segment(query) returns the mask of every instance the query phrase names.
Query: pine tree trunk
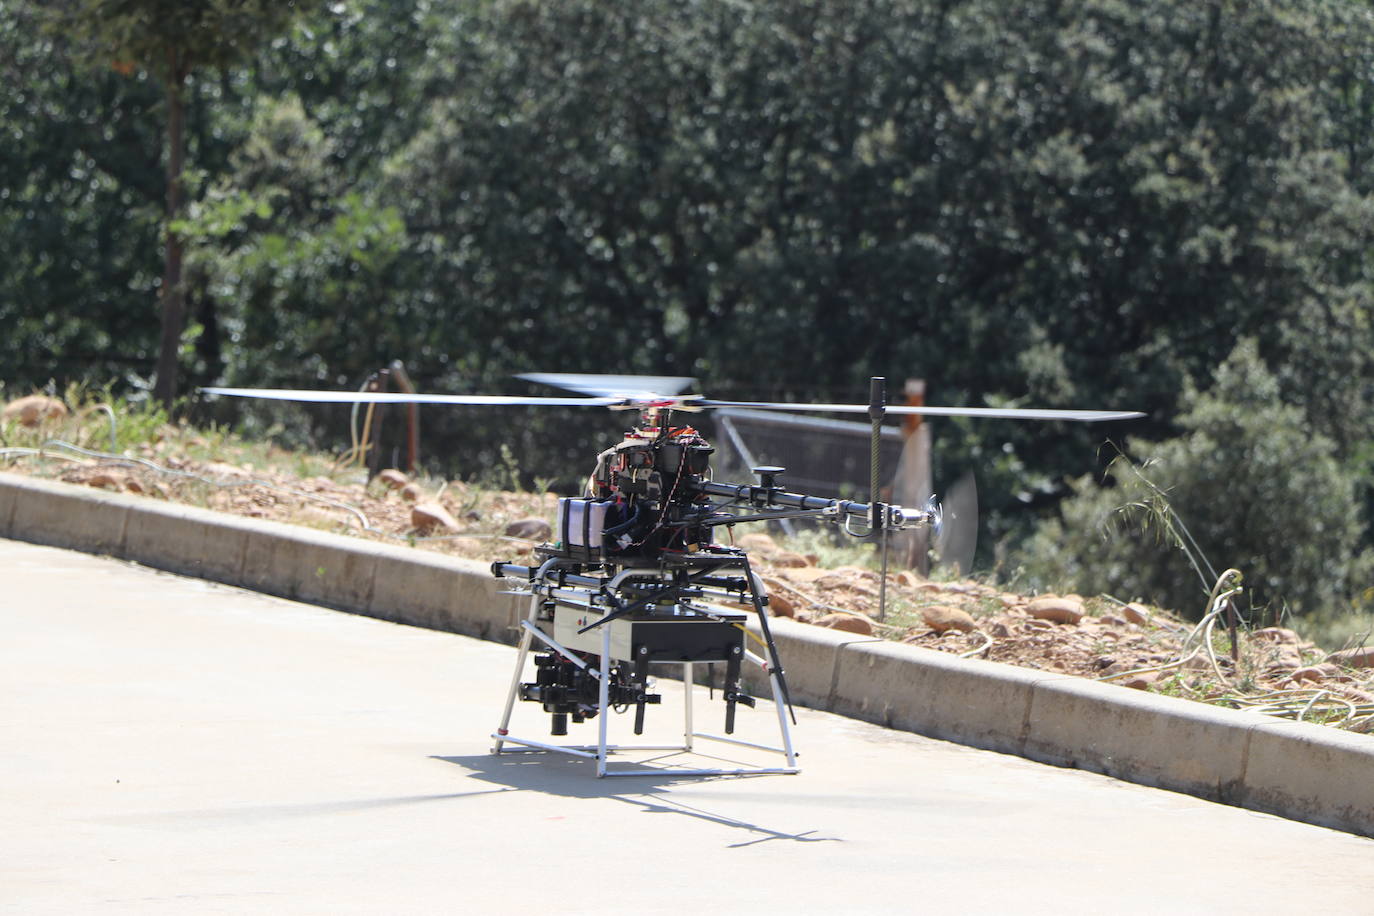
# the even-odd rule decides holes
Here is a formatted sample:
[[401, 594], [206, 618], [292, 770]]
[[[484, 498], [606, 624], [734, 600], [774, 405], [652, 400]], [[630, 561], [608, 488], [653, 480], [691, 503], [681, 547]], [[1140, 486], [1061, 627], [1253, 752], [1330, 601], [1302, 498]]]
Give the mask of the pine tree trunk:
[[183, 248], [180, 236], [173, 228], [173, 222], [181, 218], [183, 203], [182, 175], [184, 159], [184, 108], [185, 69], [176, 51], [171, 51], [167, 90], [168, 113], [167, 132], [167, 204], [165, 234], [165, 262], [161, 296], [161, 340], [154, 391], [154, 397], [170, 410], [177, 395], [180, 344], [185, 322], [185, 301], [182, 279]]

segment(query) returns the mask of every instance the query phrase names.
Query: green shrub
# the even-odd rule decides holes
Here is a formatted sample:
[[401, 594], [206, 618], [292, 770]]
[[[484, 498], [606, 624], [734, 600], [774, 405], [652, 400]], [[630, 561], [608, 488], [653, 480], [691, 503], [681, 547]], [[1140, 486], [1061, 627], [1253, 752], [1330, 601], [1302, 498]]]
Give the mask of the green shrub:
[[1201, 613], [1214, 576], [1228, 565], [1243, 571], [1251, 606], [1263, 608], [1272, 619], [1284, 613], [1337, 616], [1351, 609], [1351, 596], [1367, 588], [1374, 561], [1360, 546], [1361, 523], [1356, 474], [1336, 461], [1334, 442], [1310, 431], [1299, 409], [1280, 402], [1278, 382], [1259, 357], [1254, 341], [1244, 340], [1216, 370], [1210, 391], [1185, 390], [1180, 436], [1160, 442], [1134, 442], [1128, 451], [1144, 461], [1116, 460], [1100, 486], [1087, 476], [1071, 482], [1075, 494], [1063, 503], [1060, 518], [1043, 524], [1028, 544], [1021, 563], [1034, 586], [1111, 592], [1119, 597], [1137, 597], [1196, 616]]

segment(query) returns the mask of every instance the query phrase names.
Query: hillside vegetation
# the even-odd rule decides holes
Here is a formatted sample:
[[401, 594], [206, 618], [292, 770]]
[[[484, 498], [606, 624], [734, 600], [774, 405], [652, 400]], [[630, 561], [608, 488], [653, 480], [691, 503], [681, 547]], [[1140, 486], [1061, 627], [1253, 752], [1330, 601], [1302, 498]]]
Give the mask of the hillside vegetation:
[[[1246, 572], [1246, 610], [1258, 624], [1300, 617], [1350, 631], [1370, 591], [1374, 247], [1374, 29], [1369, 4], [1334, 0], [910, 0], [603, 3], [598, 0], [346, 0], [339, 2], [11, 0], [0, 5], [0, 186], [0, 366], [6, 398], [81, 381], [134, 399], [158, 396], [177, 417], [230, 424], [293, 446], [347, 442], [347, 412], [207, 404], [193, 393], [198, 384], [350, 388], [398, 357], [422, 391], [522, 393], [513, 372], [542, 370], [692, 375], [714, 397], [863, 401], [869, 375], [927, 378], [931, 403], [1141, 409], [1149, 420], [1107, 427], [951, 421], [934, 425], [937, 487], [974, 468], [984, 499], [983, 565], [1029, 587], [1105, 591], [1201, 613], [1211, 586], [1198, 557]], [[621, 420], [520, 412], [426, 411], [429, 472], [468, 481], [514, 461], [527, 488], [538, 478], [569, 488]]]
[[[1290, 628], [1249, 626], [1226, 615], [1226, 599], [1243, 593], [1243, 577], [1231, 570], [1218, 577], [1204, 620], [1195, 627], [1176, 613], [1107, 595], [1024, 594], [986, 576], [971, 579], [943, 574], [927, 578], [893, 565], [884, 581], [878, 556], [870, 546], [822, 531], [785, 539], [772, 537], [757, 525], [723, 529], [722, 536], [746, 548], [769, 593], [769, 613], [811, 625], [893, 640], [972, 658], [977, 657], [1235, 708], [1244, 708], [1366, 732], [1374, 730], [1374, 647], [1328, 652]], [[159, 410], [129, 410], [118, 401], [90, 402], [29, 398], [7, 406], [0, 469], [185, 504], [490, 562], [528, 560], [537, 544], [557, 538], [554, 494], [515, 489], [508, 471], [475, 483], [410, 476], [389, 468], [370, 480], [355, 452], [334, 458], [248, 441], [223, 431], [169, 423]]]

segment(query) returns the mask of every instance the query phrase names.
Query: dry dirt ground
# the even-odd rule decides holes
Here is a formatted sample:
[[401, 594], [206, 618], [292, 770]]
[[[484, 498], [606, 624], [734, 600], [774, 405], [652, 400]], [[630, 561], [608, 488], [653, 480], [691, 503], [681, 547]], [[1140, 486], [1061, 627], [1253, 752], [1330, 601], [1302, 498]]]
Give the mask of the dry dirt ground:
[[[941, 651], [1088, 678], [1225, 705], [1261, 707], [1272, 713], [1374, 732], [1374, 668], [1374, 649], [1328, 654], [1289, 629], [1240, 630], [1234, 658], [1225, 626], [1198, 633], [1194, 625], [1162, 610], [1103, 597], [1013, 594], [977, 580], [935, 581], [904, 571], [888, 575], [886, 613], [878, 620], [879, 572], [855, 566], [823, 568], [817, 556], [799, 554], [762, 533], [740, 535], [769, 588], [771, 612], [816, 625], [875, 635]], [[207, 507], [239, 515], [283, 521], [482, 560], [521, 559], [548, 536], [557, 496], [550, 494], [495, 492], [452, 481], [411, 480], [396, 470], [364, 483], [361, 471], [307, 477], [245, 463], [191, 459], [196, 441], [170, 434], [121, 460], [67, 453], [60, 459], [0, 461], [6, 470]]]

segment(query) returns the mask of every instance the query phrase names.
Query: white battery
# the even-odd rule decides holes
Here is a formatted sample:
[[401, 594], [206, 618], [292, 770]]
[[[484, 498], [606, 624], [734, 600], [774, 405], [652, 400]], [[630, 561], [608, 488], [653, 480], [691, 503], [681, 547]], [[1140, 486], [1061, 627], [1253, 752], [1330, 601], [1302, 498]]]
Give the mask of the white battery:
[[610, 503], [606, 501], [577, 498], [563, 498], [559, 500], [560, 533], [564, 546], [580, 547], [598, 550], [602, 547], [602, 537], [605, 524], [605, 517]]

